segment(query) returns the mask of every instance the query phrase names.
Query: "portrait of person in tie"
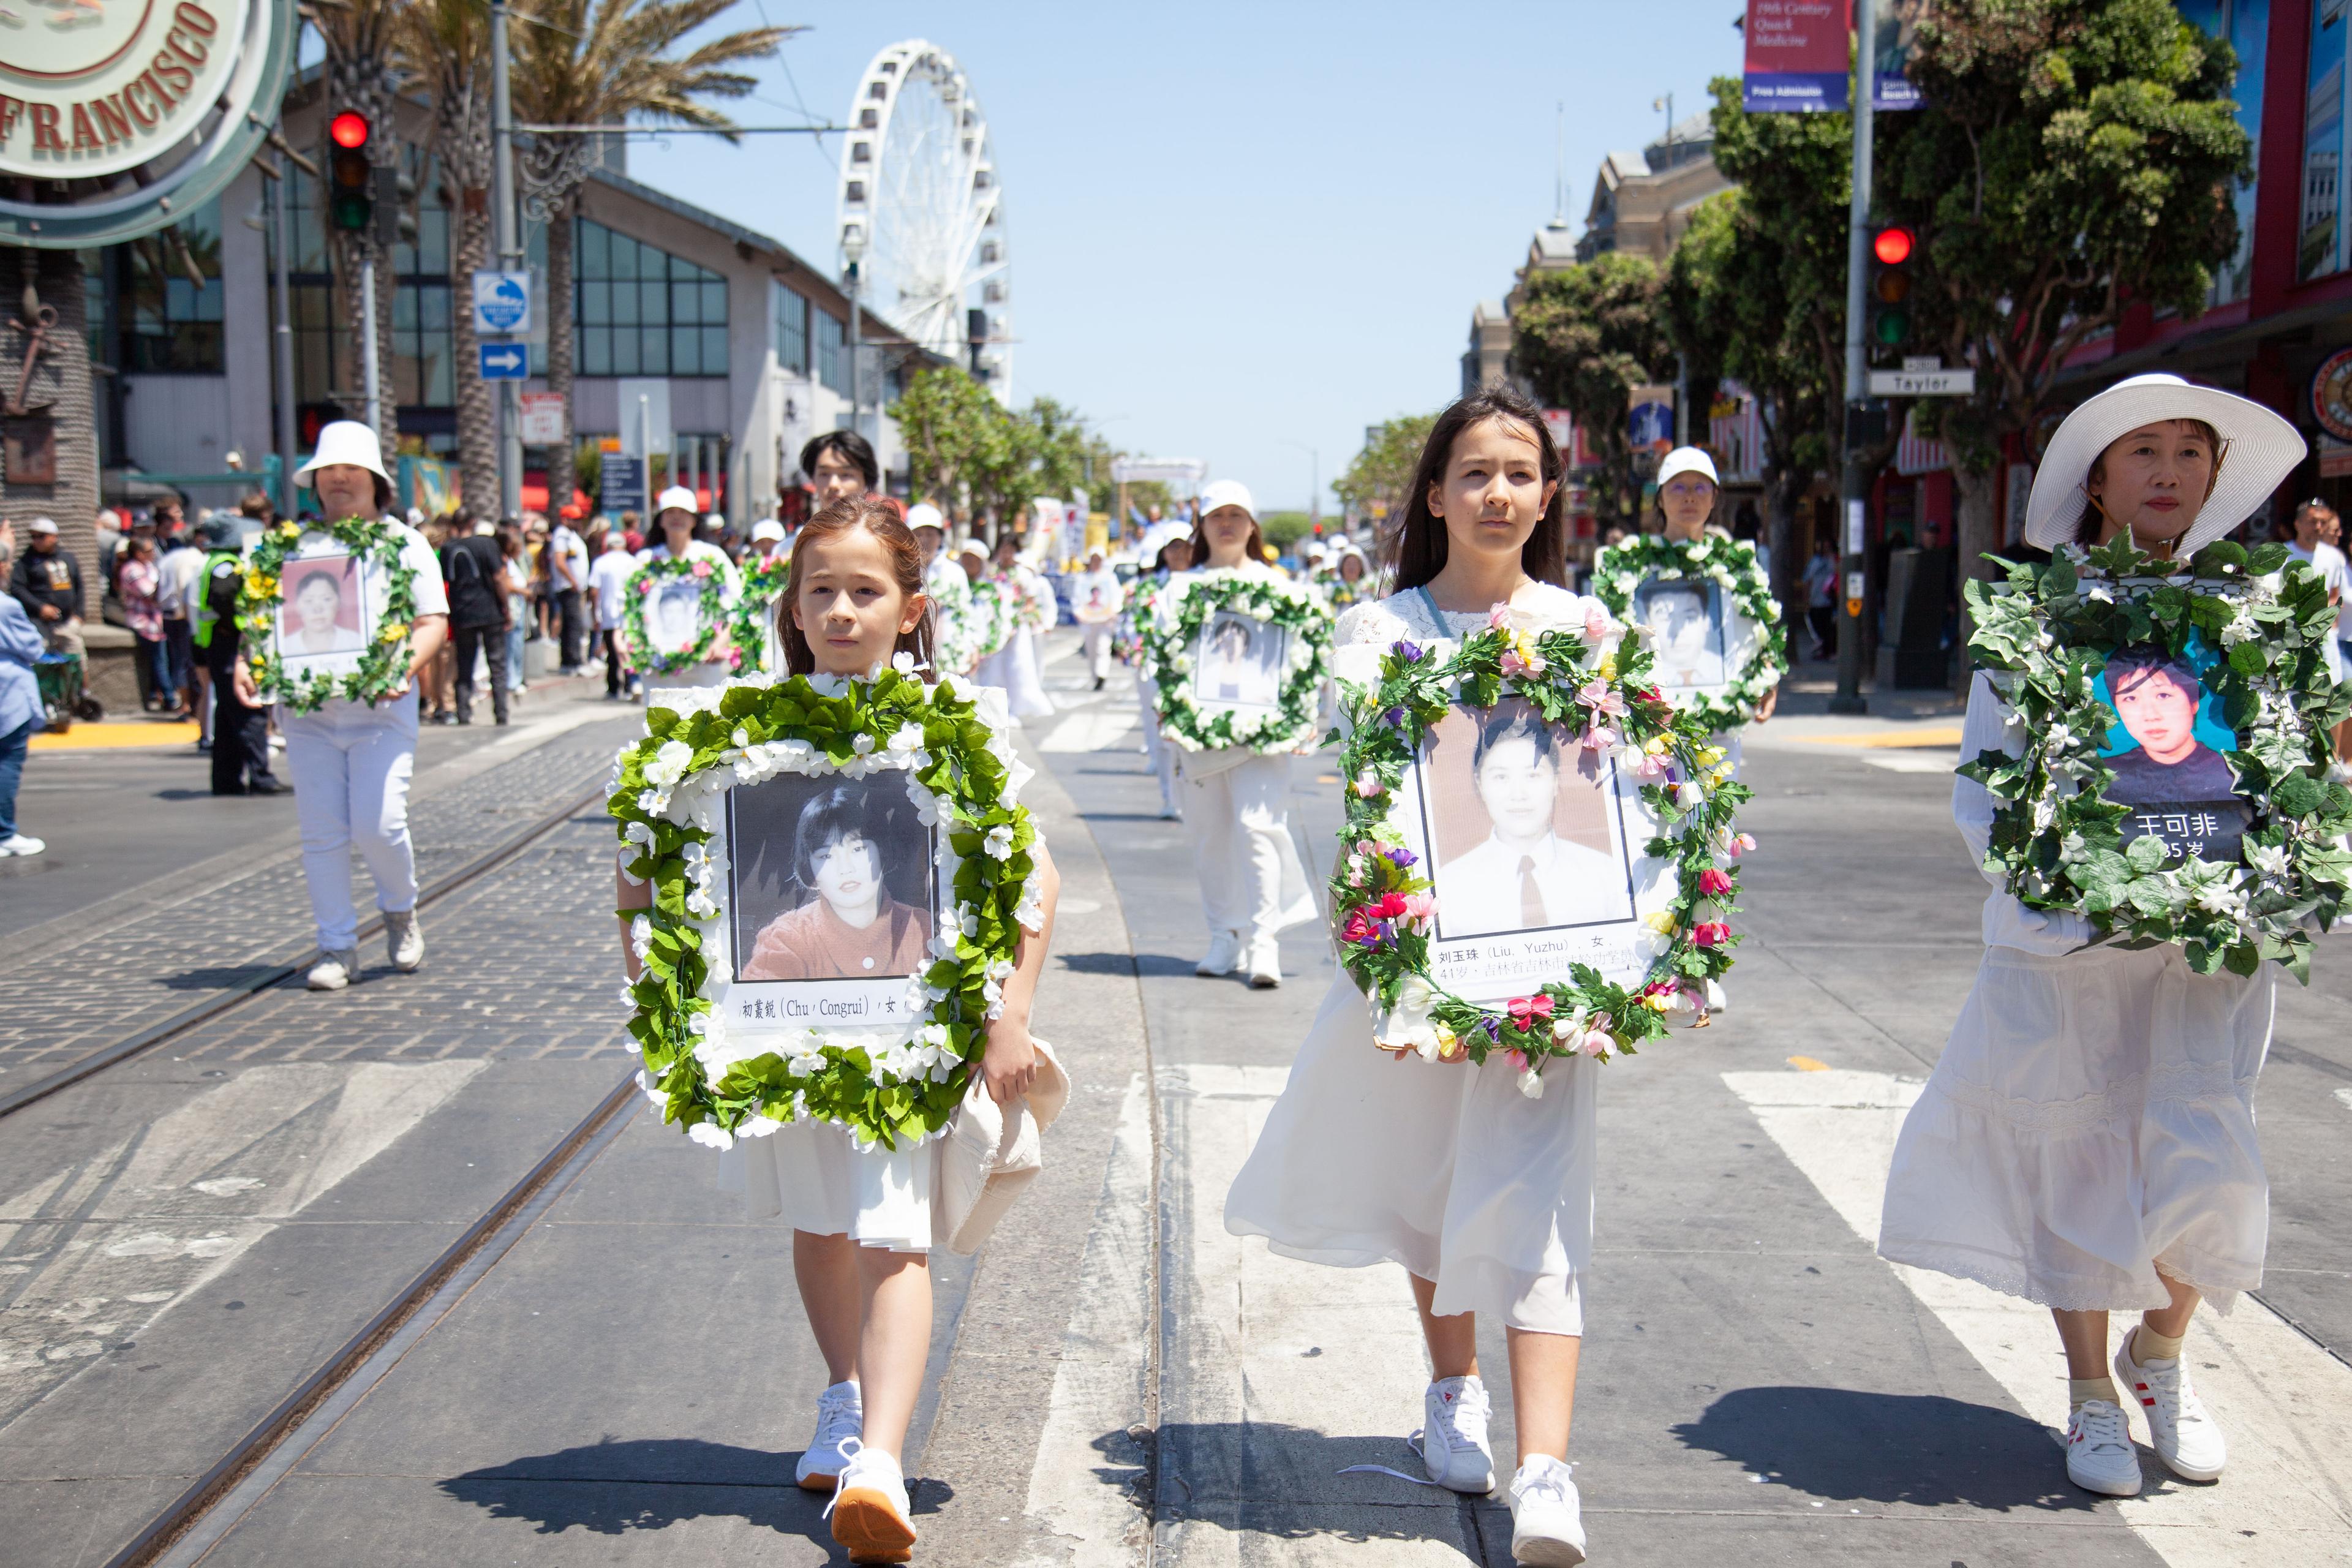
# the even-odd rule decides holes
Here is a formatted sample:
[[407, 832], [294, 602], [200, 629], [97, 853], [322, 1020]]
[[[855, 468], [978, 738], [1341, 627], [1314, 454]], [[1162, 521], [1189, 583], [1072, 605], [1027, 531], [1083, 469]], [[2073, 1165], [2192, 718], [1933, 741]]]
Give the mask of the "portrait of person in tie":
[[1422, 798], [1432, 820], [1438, 934], [1442, 940], [1567, 927], [1633, 919], [1633, 897], [1629, 858], [1609, 763], [1581, 750], [1522, 700], [1513, 698], [1487, 710], [1457, 708], [1436, 725], [1423, 767]]

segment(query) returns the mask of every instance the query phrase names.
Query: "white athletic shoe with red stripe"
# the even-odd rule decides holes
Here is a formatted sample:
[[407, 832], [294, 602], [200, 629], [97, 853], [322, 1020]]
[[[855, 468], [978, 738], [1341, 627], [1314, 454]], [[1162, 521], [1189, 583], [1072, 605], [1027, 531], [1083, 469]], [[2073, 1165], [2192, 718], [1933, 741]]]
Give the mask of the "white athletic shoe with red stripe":
[[2218, 1479], [2227, 1463], [2226, 1439], [2196, 1394], [2182, 1359], [2133, 1361], [2136, 1328], [2116, 1351], [2113, 1368], [2120, 1388], [2138, 1403], [2149, 1430], [2151, 1449], [2180, 1478], [2197, 1482]]
[[2141, 1489], [2142, 1478], [2124, 1413], [2116, 1404], [2095, 1399], [2086, 1401], [2073, 1409], [2063, 1441], [2065, 1449], [2068, 1478], [2080, 1488], [2113, 1497], [2137, 1497]]

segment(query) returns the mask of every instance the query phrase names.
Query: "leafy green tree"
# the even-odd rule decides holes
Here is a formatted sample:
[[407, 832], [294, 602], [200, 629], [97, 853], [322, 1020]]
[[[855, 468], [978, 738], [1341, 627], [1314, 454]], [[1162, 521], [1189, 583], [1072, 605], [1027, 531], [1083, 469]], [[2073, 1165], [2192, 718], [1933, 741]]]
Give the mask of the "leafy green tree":
[[1958, 552], [1969, 575], [1989, 576], [2001, 439], [2025, 430], [2047, 403], [2069, 358], [2138, 302], [2195, 317], [2238, 237], [2231, 183], [2249, 171], [2250, 147], [2230, 97], [2236, 62], [2228, 46], [2185, 21], [2167, 0], [1940, 0], [1921, 24], [1909, 70], [1931, 110], [1880, 118], [1875, 207], [1882, 217], [1915, 226], [1925, 252], [1913, 298], [1927, 345], [1978, 374], [1974, 397], [1925, 400], [1930, 427], [1951, 449], [1958, 489]]
[[1612, 251], [1585, 263], [1528, 277], [1513, 314], [1512, 363], [1548, 406], [1569, 409], [1601, 461], [1592, 489], [1597, 517], [1604, 521], [1631, 521], [1637, 511], [1639, 492], [1628, 421], [1632, 392], [1638, 386], [1666, 379], [1674, 353], [1665, 333], [1660, 268], [1644, 258]]
[[1367, 441], [1331, 487], [1344, 505], [1359, 515], [1370, 515], [1377, 506], [1391, 515], [1402, 509], [1406, 490], [1436, 418], [1435, 412], [1397, 416], [1368, 430]]
[[1312, 526], [1312, 518], [1308, 512], [1297, 510], [1268, 511], [1259, 519], [1262, 537], [1265, 542], [1286, 552], [1299, 541], [1307, 535]]
[[989, 437], [989, 427], [1002, 410], [992, 396], [959, 367], [944, 366], [921, 371], [908, 380], [900, 399], [888, 407], [908, 455], [912, 491], [917, 499], [929, 500], [950, 511], [969, 513], [971, 502], [968, 488], [970, 472]]

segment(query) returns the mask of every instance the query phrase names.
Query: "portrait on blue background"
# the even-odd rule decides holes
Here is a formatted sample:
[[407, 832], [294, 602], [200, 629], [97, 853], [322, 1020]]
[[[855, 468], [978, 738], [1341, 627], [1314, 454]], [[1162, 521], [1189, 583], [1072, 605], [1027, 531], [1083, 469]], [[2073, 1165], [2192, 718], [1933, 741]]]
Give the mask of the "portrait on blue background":
[[2115, 651], [2095, 683], [2095, 693], [2115, 718], [2100, 747], [2100, 759], [2114, 773], [2104, 798], [2136, 809], [2122, 824], [2125, 841], [2154, 836], [2167, 842], [2168, 858], [2235, 862], [2252, 810], [2238, 793], [2237, 779], [2225, 753], [2237, 749], [2238, 739], [2221, 717], [2218, 696], [2203, 688], [2200, 674], [2218, 656], [2194, 637], [2179, 656], [2156, 645], [2136, 645]]

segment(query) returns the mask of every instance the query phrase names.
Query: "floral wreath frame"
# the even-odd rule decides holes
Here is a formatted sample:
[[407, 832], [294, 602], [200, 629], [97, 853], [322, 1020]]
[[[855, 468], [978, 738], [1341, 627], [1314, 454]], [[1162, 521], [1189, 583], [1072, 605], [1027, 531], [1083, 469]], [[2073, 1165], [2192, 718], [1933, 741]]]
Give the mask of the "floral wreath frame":
[[[1172, 578], [1153, 605], [1153, 619], [1142, 624], [1149, 672], [1155, 685], [1163, 733], [1187, 752], [1241, 747], [1263, 753], [1294, 751], [1315, 741], [1319, 729], [1318, 710], [1333, 647], [1333, 618], [1318, 595], [1304, 586], [1275, 576], [1238, 572], [1203, 575], [1183, 583]], [[1227, 708], [1204, 715], [1192, 698], [1192, 656], [1200, 633], [1216, 610], [1247, 614], [1290, 631], [1281, 692], [1273, 711], [1243, 719]], [[1176, 595], [1172, 616], [1168, 609], [1168, 595]]]
[[[332, 523], [281, 521], [264, 531], [245, 564], [236, 617], [245, 649], [249, 668], [261, 695], [296, 713], [312, 713], [332, 697], [373, 704], [407, 680], [411, 660], [410, 636], [415, 613], [415, 572], [403, 558], [404, 541], [400, 526], [387, 521], [352, 517]], [[289, 677], [275, 647], [276, 620], [281, 605], [280, 580], [285, 563], [298, 558], [303, 538], [312, 535], [331, 537], [370, 566], [387, 574], [387, 601], [365, 646], [358, 669], [339, 676], [305, 670]]]
[[1145, 572], [1128, 586], [1128, 595], [1112, 643], [1113, 655], [1122, 662], [1141, 666], [1148, 654], [1150, 628], [1156, 624], [1159, 600], [1165, 592], [1171, 580], [1158, 578], [1152, 572]]
[[790, 553], [781, 551], [773, 554], [739, 566], [740, 590], [729, 620], [730, 665], [736, 672], [782, 673], [765, 670], [765, 650], [770, 647], [777, 606], [790, 578]]
[[[725, 574], [708, 558], [690, 556], [646, 562], [627, 579], [624, 593], [623, 637], [631, 663], [638, 670], [648, 675], [667, 675], [724, 658], [740, 666], [742, 655], [730, 650], [730, 608], [727, 602]], [[696, 639], [685, 648], [667, 655], [653, 651], [645, 623], [645, 605], [660, 582], [678, 578], [697, 580], [700, 584], [700, 630]]]
[[[1736, 829], [1734, 813], [1752, 792], [1732, 779], [1727, 755], [1701, 719], [1675, 708], [1649, 683], [1652, 656], [1636, 637], [1615, 642], [1597, 610], [1582, 633], [1527, 630], [1500, 605], [1487, 626], [1455, 645], [1400, 640], [1380, 654], [1376, 678], [1360, 684], [1342, 669], [1344, 851], [1328, 885], [1339, 962], [1365, 994], [1382, 1049], [1412, 1049], [1425, 1059], [1486, 1061], [1493, 1052], [1508, 1053], [1524, 1095], [1540, 1098], [1543, 1064], [1551, 1058], [1614, 1058], [1667, 1034], [1664, 1014], [1689, 1005], [1705, 1017], [1705, 983], [1729, 972], [1738, 942], [1726, 919], [1738, 909], [1738, 859], [1755, 842]], [[1646, 918], [1651, 963], [1639, 984], [1620, 985], [1587, 964], [1571, 964], [1569, 976], [1494, 1010], [1445, 992], [1428, 977], [1437, 908], [1433, 880], [1419, 873], [1400, 819], [1400, 784], [1419, 759], [1429, 728], [1457, 705], [1486, 710], [1511, 696], [1526, 700], [1546, 723], [1570, 729], [1573, 744], [1610, 758], [1633, 775], [1659, 828], [1642, 853], [1670, 864], [1675, 881], [1667, 906]]]
[[[2178, 943], [2193, 970], [2252, 975], [2268, 960], [2307, 980], [2313, 930], [2332, 927], [2352, 886], [2352, 792], [2329, 780], [2332, 728], [2352, 712], [2352, 685], [2332, 684], [2326, 655], [2336, 622], [2324, 581], [2275, 543], [2251, 551], [2226, 540], [2200, 550], [2182, 577], [2124, 542], [2100, 549], [2063, 548], [2048, 565], [1996, 561], [2007, 579], [1966, 585], [1975, 628], [1969, 646], [2029, 737], [2022, 756], [1992, 751], [1964, 760], [1958, 772], [1983, 784], [1996, 804], [1985, 868], [2027, 908], [2084, 914], [2099, 943], [2132, 948]], [[2150, 643], [2181, 657], [2193, 632], [2219, 655], [2200, 677], [2242, 746], [2227, 757], [2255, 817], [2244, 834], [2245, 863], [2167, 862], [2162, 840], [2150, 835], [2124, 845], [2120, 826], [2134, 808], [2104, 798], [2113, 775], [2097, 752], [2115, 715], [2095, 696], [2095, 683], [2113, 649]]]
[[992, 579], [1007, 593], [1012, 605], [1015, 631], [1027, 630], [1034, 636], [1042, 636], [1052, 628], [1058, 619], [1058, 606], [1051, 588], [1045, 584], [1042, 578], [1024, 570]]
[[927, 570], [923, 589], [933, 611], [933, 661], [937, 669], [958, 673], [969, 668], [975, 660], [969, 655], [967, 632], [971, 608], [971, 585], [961, 568], [950, 563], [935, 575]]
[[1789, 669], [1781, 610], [1751, 543], [1706, 534], [1696, 542], [1675, 542], [1659, 533], [1624, 539], [1602, 552], [1593, 573], [1592, 589], [1615, 616], [1629, 616], [1636, 590], [1653, 575], [1714, 582], [1723, 589], [1733, 605], [1763, 634], [1757, 650], [1719, 695], [1681, 695], [1677, 703], [1705, 720], [1716, 732], [1748, 725]]
[[962, 618], [963, 647], [973, 664], [1004, 651], [1019, 628], [1019, 608], [1013, 590], [998, 578], [988, 577], [971, 584], [968, 606]]
[[[839, 1124], [863, 1147], [919, 1143], [939, 1135], [965, 1096], [1024, 931], [1042, 929], [1042, 882], [1001, 696], [949, 678], [931, 687], [919, 681], [908, 654], [868, 679], [822, 676], [742, 682], [682, 694], [680, 706], [649, 709], [646, 736], [620, 749], [608, 803], [625, 849], [624, 873], [654, 888], [650, 910], [622, 910], [642, 973], [621, 992], [645, 1065], [638, 1081], [667, 1121], [681, 1123], [697, 1142], [722, 1148], [797, 1121]], [[909, 979], [909, 1022], [898, 1029], [806, 1029], [780, 1045], [772, 1032], [735, 1041], [714, 1004], [730, 981], [724, 792], [787, 772], [856, 779], [893, 769], [904, 772], [920, 821], [938, 827], [939, 869], [950, 871], [954, 917], [933, 931], [929, 967]]]

